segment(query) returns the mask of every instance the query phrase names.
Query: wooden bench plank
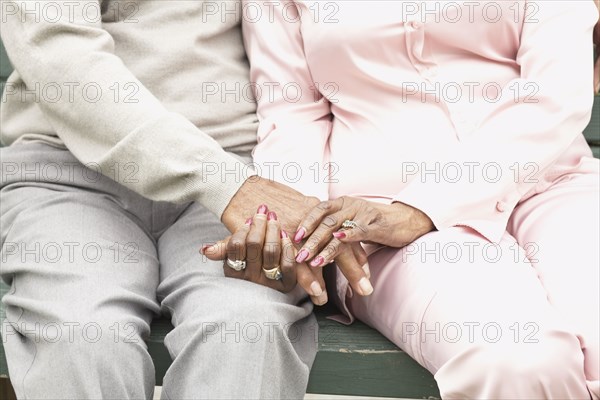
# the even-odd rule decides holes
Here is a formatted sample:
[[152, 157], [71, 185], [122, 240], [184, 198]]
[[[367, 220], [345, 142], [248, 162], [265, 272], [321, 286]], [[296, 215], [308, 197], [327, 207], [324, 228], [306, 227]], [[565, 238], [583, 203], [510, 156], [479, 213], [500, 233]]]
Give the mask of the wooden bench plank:
[[584, 131], [584, 135], [586, 139], [592, 148], [600, 146], [600, 95], [594, 97], [594, 103], [593, 107], [592, 116], [590, 122]]

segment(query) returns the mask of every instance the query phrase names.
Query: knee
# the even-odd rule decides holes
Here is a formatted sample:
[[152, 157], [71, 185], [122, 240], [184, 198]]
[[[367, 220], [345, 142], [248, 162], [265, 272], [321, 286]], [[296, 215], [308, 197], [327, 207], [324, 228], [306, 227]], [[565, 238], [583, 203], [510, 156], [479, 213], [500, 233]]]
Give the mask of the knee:
[[142, 331], [150, 331], [146, 323], [135, 324], [131, 321], [120, 318], [111, 320], [104, 318], [85, 319], [74, 318], [74, 321], [63, 321], [17, 325], [17, 334], [27, 342], [34, 344], [38, 351], [47, 354], [49, 358], [55, 358], [68, 357], [70, 361], [74, 363], [81, 362], [87, 364], [91, 358], [95, 360], [97, 365], [110, 365], [120, 361], [129, 363], [136, 354], [142, 358], [147, 354]]
[[248, 352], [264, 353], [268, 349], [276, 349], [276, 354], [289, 354], [298, 348], [307, 349], [307, 354], [316, 351], [318, 329], [316, 319], [311, 314], [311, 307], [296, 305], [286, 299], [284, 293], [265, 293], [246, 296], [237, 295], [230, 301], [217, 304], [205, 303], [193, 308], [187, 308], [186, 312], [176, 313], [175, 329], [166, 336], [165, 343], [173, 356], [177, 356], [186, 349], [191, 349], [195, 352], [218, 351], [225, 351], [232, 346], [244, 346]]
[[524, 379], [530, 381], [533, 386], [544, 382], [563, 381], [575, 372], [580, 372], [583, 378], [583, 358], [575, 336], [562, 332], [554, 332], [546, 334], [535, 343], [519, 343], [501, 346], [496, 348], [492, 345], [486, 345], [479, 356], [483, 364], [482, 367], [490, 371], [495, 371], [499, 375], [510, 381], [514, 380], [518, 381]]
[[563, 331], [550, 331], [541, 334], [536, 343], [490, 343], [474, 345], [450, 361], [440, 369], [436, 375], [443, 398], [538, 398], [588, 398], [583, 367], [583, 356], [576, 337]]
[[[189, 324], [193, 326], [191, 332], [195, 336], [202, 336], [202, 341], [219, 338], [221, 342], [238, 342], [271, 344], [283, 341], [291, 342], [298, 340], [299, 336], [307, 334], [306, 324], [298, 323], [309, 315], [310, 311], [297, 306], [284, 303], [264, 301], [249, 301], [232, 302], [229, 307], [220, 309], [218, 313], [212, 314], [212, 318], [198, 315], [189, 319]], [[313, 331], [316, 337], [316, 321]]]

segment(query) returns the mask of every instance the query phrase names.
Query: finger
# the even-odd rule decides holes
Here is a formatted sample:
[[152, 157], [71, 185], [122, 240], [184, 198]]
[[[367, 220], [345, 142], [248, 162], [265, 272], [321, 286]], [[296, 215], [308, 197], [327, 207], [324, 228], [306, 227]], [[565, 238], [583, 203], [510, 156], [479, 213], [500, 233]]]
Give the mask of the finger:
[[267, 222], [267, 215], [268, 209], [266, 205], [261, 205], [254, 216], [252, 224], [246, 238], [246, 261], [247, 265], [245, 271], [245, 279], [250, 280], [254, 282], [258, 282], [263, 274], [262, 268], [263, 262], [263, 249], [265, 241]]
[[322, 294], [319, 296], [312, 296], [311, 299], [315, 305], [323, 305], [328, 302], [328, 298], [325, 281], [323, 275], [323, 268], [309, 268], [311, 271], [314, 277], [322, 288]]
[[371, 276], [369, 263], [368, 262], [368, 257], [366, 252], [360, 243], [351, 243], [350, 246], [357, 261], [362, 267], [363, 271], [364, 271], [367, 278], [370, 279]]
[[269, 211], [267, 215], [267, 220], [265, 241], [263, 249], [263, 259], [262, 268], [269, 270], [279, 267], [279, 264], [281, 256], [281, 249], [280, 226], [275, 212]]
[[343, 197], [334, 200], [321, 202], [308, 213], [300, 224], [294, 236], [293, 240], [295, 243], [299, 243], [316, 228], [323, 218], [325, 216], [329, 214], [340, 210], [343, 206]]
[[252, 218], [248, 218], [243, 226], [234, 233], [230, 238], [226, 246], [227, 250], [227, 258], [233, 261], [246, 259], [246, 238], [250, 229]]
[[332, 233], [332, 236], [344, 243], [367, 241], [375, 240], [379, 238], [372, 238], [375, 229], [372, 229], [378, 218], [376, 211], [371, 209], [367, 210], [364, 209], [352, 218], [352, 221], [356, 224], [355, 228], [338, 230]]
[[291, 240], [285, 231], [281, 229], [280, 233], [281, 241], [281, 257], [279, 262], [282, 274], [282, 278], [281, 282], [283, 287], [283, 291], [286, 293], [293, 290], [297, 282], [297, 278], [295, 268], [295, 249]]
[[[227, 245], [227, 256], [226, 258], [232, 261], [242, 261], [246, 259], [246, 239], [253, 219], [248, 218], [243, 226], [232, 235]], [[225, 265], [225, 275], [230, 277], [243, 278], [244, 274], [244, 270], [238, 271], [228, 266], [226, 260]]]
[[332, 238], [327, 244], [324, 248], [310, 263], [310, 267], [320, 267], [326, 265], [328, 260], [332, 260], [337, 257], [340, 252], [340, 247], [342, 244], [338, 239]]
[[348, 281], [354, 292], [362, 296], [370, 295], [373, 291], [373, 288], [362, 267], [356, 259], [352, 250], [344, 245], [343, 244], [342, 250], [335, 260], [337, 265]]
[[227, 245], [231, 237], [232, 236], [228, 236], [228, 237], [216, 243], [212, 244], [206, 244], [200, 249], [200, 253], [209, 259], [215, 261], [224, 260], [227, 256]]
[[[332, 240], [337, 241], [338, 240], [332, 237], [333, 233], [339, 230], [342, 224], [346, 220], [353, 220], [356, 215], [356, 211], [351, 207], [349, 207], [323, 217], [323, 218], [312, 234], [310, 235], [300, 251], [298, 257], [297, 262], [303, 262], [307, 260], [311, 260], [314, 256], [325, 248]], [[331, 256], [325, 259], [333, 259], [333, 256]], [[325, 260], [321, 259], [321, 263], [318, 263], [319, 265]], [[315, 266], [311, 262], [311, 266]]]
[[[295, 288], [296, 284], [295, 257], [296, 251], [294, 246], [286, 232], [279, 230], [278, 235], [281, 236], [277, 238], [279, 243], [280, 251], [280, 258], [277, 262], [273, 264], [278, 266], [280, 270], [282, 279], [278, 280], [268, 278], [265, 273], [261, 274], [260, 279], [255, 282], [285, 293], [289, 292]], [[267, 219], [267, 238], [269, 234], [269, 225], [273, 223]], [[263, 254], [263, 263], [266, 257]], [[266, 270], [271, 268], [263, 266]], [[267, 242], [265, 242], [265, 249], [267, 246]]]
[[319, 305], [324, 305], [328, 299], [324, 280], [322, 276], [322, 269], [312, 269], [305, 263], [296, 264], [296, 270], [297, 282], [309, 295], [314, 304]]

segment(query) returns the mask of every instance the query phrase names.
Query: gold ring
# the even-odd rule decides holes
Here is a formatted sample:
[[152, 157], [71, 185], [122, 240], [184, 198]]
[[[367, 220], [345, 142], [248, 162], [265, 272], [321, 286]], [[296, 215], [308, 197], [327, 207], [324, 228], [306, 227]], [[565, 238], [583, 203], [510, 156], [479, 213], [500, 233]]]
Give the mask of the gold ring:
[[342, 229], [352, 229], [357, 227], [358, 226], [355, 221], [350, 220], [346, 220], [341, 224]]
[[275, 266], [277, 267], [268, 270], [264, 268], [262, 268], [267, 278], [273, 280], [281, 280], [282, 278], [282, 274], [280, 269], [279, 266]]

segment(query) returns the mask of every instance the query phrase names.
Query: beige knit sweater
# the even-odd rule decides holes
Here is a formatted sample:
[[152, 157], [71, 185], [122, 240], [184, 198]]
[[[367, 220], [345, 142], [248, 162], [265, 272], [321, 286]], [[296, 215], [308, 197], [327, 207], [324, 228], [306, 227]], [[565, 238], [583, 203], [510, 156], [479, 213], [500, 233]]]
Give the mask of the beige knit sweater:
[[[249, 156], [256, 137], [257, 122], [240, 27], [240, 7], [238, 1], [106, 0], [3, 1], [1, 5], [0, 34], [15, 71], [9, 78], [2, 100], [0, 134], [4, 145], [33, 140], [41, 140], [58, 145], [64, 145], [80, 160], [150, 199], [175, 202], [198, 201], [219, 216], [251, 171], [231, 153]], [[136, 175], [114, 173], [125, 166]]]

